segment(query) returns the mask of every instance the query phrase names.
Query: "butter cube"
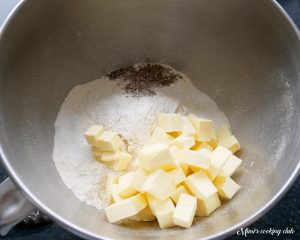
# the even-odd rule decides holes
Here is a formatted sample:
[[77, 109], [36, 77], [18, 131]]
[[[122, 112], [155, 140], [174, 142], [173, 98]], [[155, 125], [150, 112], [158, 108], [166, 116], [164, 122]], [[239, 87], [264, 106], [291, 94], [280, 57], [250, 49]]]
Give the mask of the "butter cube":
[[93, 154], [93, 158], [97, 161], [101, 162], [102, 154]]
[[140, 164], [144, 169], [148, 171], [152, 171], [159, 168], [166, 170], [169, 170], [174, 168], [177, 167], [176, 161], [175, 157], [170, 150], [167, 145], [161, 144], [156, 144], [146, 147], [145, 147], [138, 152], [138, 158], [140, 162]]
[[120, 159], [121, 157], [120, 151], [113, 152], [109, 152], [105, 151], [102, 154], [101, 161], [107, 163], [111, 163]]
[[211, 152], [210, 152], [206, 149], [201, 149], [197, 151], [188, 150], [184, 150], [182, 153], [182, 163], [190, 167], [193, 167], [201, 169], [209, 169], [210, 165]]
[[207, 143], [206, 142], [202, 142], [196, 141], [194, 146], [190, 148], [192, 149], [190, 150], [196, 150], [196, 151], [201, 149], [204, 148], [210, 151], [213, 151], [213, 147]]
[[116, 184], [118, 183], [118, 179], [121, 174], [117, 174], [119, 175], [113, 175], [115, 176], [109, 175], [107, 176], [106, 181], [105, 190], [107, 203], [110, 204], [113, 202], [112, 193], [111, 195], [110, 187], [112, 184]]
[[193, 115], [189, 115], [188, 118], [191, 122], [196, 130], [197, 134], [197, 139], [198, 141], [207, 142], [211, 141], [213, 134], [213, 123], [212, 121], [207, 119], [199, 118]]
[[220, 127], [216, 129], [217, 140], [220, 141], [221, 141], [232, 135], [230, 130], [229, 129], [226, 125], [224, 125], [220, 126]]
[[149, 206], [148, 206], [145, 208], [137, 214], [134, 216], [129, 219], [131, 219], [137, 221], [142, 221], [146, 222], [150, 221], [154, 221], [156, 218], [152, 213], [152, 212]]
[[231, 177], [236, 171], [240, 166], [242, 162], [243, 161], [239, 158], [232, 154], [225, 163], [222, 168], [219, 174], [219, 175], [226, 176], [227, 176]]
[[97, 144], [97, 138], [101, 136], [103, 134], [104, 130], [103, 126], [98, 125], [94, 125], [90, 127], [85, 133], [85, 137], [89, 145], [96, 146]]
[[192, 224], [196, 212], [197, 206], [197, 198], [193, 196], [186, 194], [181, 194], [178, 201], [175, 209], [173, 215], [173, 223], [184, 228], [190, 228]]
[[102, 155], [102, 151], [99, 147], [93, 146], [92, 147], [92, 153], [96, 155]]
[[158, 127], [156, 127], [150, 138], [146, 143], [144, 146], [149, 146], [155, 144], [163, 144], [168, 145], [174, 138], [168, 134], [162, 129]]
[[118, 191], [121, 196], [125, 198], [131, 197], [132, 196], [138, 193], [138, 191], [137, 191], [131, 186], [132, 180], [134, 176], [134, 172], [129, 172], [125, 174], [121, 176], [120, 175], [118, 186]]
[[113, 168], [118, 171], [125, 171], [127, 168], [129, 164], [129, 163], [132, 159], [132, 155], [128, 153], [122, 152], [119, 153], [120, 157], [118, 160], [113, 163]]
[[129, 198], [113, 204], [104, 209], [106, 210], [105, 211], [108, 219], [110, 223], [114, 223], [133, 216], [135, 215], [147, 207], [147, 202], [143, 195], [142, 194], [138, 194]]
[[226, 162], [232, 154], [229, 150], [221, 146], [218, 146], [211, 154], [211, 161], [209, 169], [205, 171], [209, 178], [212, 180], [217, 176]]
[[218, 145], [218, 142], [215, 130], [213, 128], [212, 133], [212, 137], [210, 141], [206, 143], [208, 143], [214, 150]]
[[143, 191], [162, 201], [166, 200], [175, 190], [175, 186], [172, 179], [171, 175], [166, 172], [159, 169], [149, 175], [146, 180], [143, 187]]
[[153, 215], [155, 216], [155, 202], [158, 201], [160, 200], [158, 200], [154, 197], [148, 194], [145, 194], [146, 199], [150, 209]]
[[113, 184], [109, 186], [109, 189], [113, 202], [119, 202], [125, 199], [119, 195], [118, 188], [118, 184]]
[[226, 138], [220, 141], [219, 144], [220, 145], [228, 149], [233, 153], [235, 153], [239, 150], [241, 149], [240, 145], [235, 136], [232, 135], [232, 136]]
[[121, 146], [122, 145], [122, 141], [118, 134], [110, 131], [104, 131], [104, 133], [97, 138], [97, 146], [101, 148], [103, 152], [104, 151], [114, 151], [118, 150]]
[[160, 228], [165, 229], [165, 228], [169, 228], [175, 226], [173, 219], [173, 215], [175, 208], [175, 207], [171, 199], [169, 198], [164, 201], [156, 201], [155, 204], [155, 211], [156, 215]]
[[190, 137], [194, 137], [194, 139], [197, 135], [196, 131], [192, 124], [188, 119], [186, 116], [181, 116], [182, 126], [182, 135]]
[[178, 185], [180, 186], [177, 186], [175, 191], [170, 195], [172, 196], [170, 196], [174, 203], [177, 203], [181, 194], [190, 194], [187, 190], [183, 185]]
[[175, 132], [182, 131], [182, 127], [181, 116], [180, 114], [170, 113], [166, 114], [158, 114], [158, 127], [162, 128], [163, 129], [167, 132]]
[[169, 146], [174, 146], [178, 148], [180, 150], [189, 149], [193, 146], [195, 145], [195, 139], [193, 137], [189, 137], [181, 135], [181, 136], [178, 137], [173, 140], [169, 143]]
[[186, 178], [185, 184], [190, 192], [195, 196], [198, 198], [197, 203], [197, 208], [196, 215], [199, 216], [207, 216], [213, 211], [221, 205], [220, 201], [218, 197], [217, 190], [216, 188], [210, 180], [206, 175], [206, 174], [200, 171], [196, 173], [195, 173]]
[[241, 187], [240, 185], [239, 185], [229, 177], [227, 176], [217, 176], [213, 182], [217, 189], [218, 189], [218, 193], [220, 197], [222, 197], [226, 199], [231, 199], [237, 192]]
[[179, 166], [178, 168], [168, 171], [168, 172], [171, 176], [174, 184], [175, 186], [185, 181], [186, 177], [183, 171]]
[[197, 201], [197, 208], [196, 213], [195, 215], [199, 217], [208, 216], [219, 207], [222, 205], [218, 196], [218, 193], [214, 193], [209, 197], [205, 199], [202, 199], [198, 198]]
[[185, 175], [185, 176], [189, 176], [192, 172], [191, 168], [187, 165], [182, 163], [180, 163], [180, 167], [183, 171]]
[[140, 192], [143, 192], [143, 186], [147, 178], [148, 174], [146, 171], [141, 168], [138, 168], [134, 173], [131, 182], [131, 187]]

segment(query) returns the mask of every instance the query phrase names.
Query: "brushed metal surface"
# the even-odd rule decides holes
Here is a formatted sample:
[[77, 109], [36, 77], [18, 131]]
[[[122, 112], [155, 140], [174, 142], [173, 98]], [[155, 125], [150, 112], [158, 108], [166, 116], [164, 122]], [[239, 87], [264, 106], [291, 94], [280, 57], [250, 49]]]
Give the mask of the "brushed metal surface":
[[[283, 194], [299, 172], [299, 148], [300, 62], [299, 35], [297, 31], [275, 2], [268, 0], [226, 0], [183, 1], [179, 0], [151, 1], [81, 0], [26, 0], [6, 26], [0, 39], [0, 120], [1, 152], [4, 164], [13, 179], [34, 204], [72, 232], [87, 238], [118, 239], [157, 239], [177, 239], [223, 238], [239, 227], [249, 224], [263, 214]], [[200, 231], [196, 226], [190, 230], [148, 231], [145, 224], [129, 228], [108, 224], [104, 215], [80, 201], [63, 185], [52, 160], [52, 155], [55, 118], [62, 102], [72, 87], [92, 80], [117, 67], [145, 61], [166, 63], [187, 74], [199, 88], [212, 97], [229, 117], [233, 130], [245, 148], [241, 156], [244, 160], [245, 167], [252, 170], [243, 174], [243, 181], [248, 183], [233, 204], [234, 208]], [[247, 187], [257, 183], [257, 178], [261, 179], [255, 191], [247, 191]]]

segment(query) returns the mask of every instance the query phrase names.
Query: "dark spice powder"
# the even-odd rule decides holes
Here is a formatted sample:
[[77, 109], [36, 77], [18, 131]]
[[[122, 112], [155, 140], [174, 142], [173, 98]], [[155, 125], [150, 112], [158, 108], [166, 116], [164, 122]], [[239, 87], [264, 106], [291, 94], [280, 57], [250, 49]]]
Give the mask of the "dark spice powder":
[[119, 69], [112, 72], [107, 75], [111, 80], [120, 80], [124, 82], [124, 91], [134, 96], [140, 96], [145, 95], [149, 96], [156, 95], [154, 89], [160, 87], [169, 86], [180, 78], [182, 78], [181, 75], [174, 73], [171, 68], [157, 64], [144, 64], [137, 67], [131, 66], [124, 67]]

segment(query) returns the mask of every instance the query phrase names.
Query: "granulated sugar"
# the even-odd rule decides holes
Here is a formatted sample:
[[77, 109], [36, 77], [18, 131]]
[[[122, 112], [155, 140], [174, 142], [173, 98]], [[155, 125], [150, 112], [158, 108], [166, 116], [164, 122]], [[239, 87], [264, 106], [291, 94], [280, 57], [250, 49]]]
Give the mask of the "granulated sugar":
[[[84, 136], [85, 131], [91, 124], [98, 124], [102, 125], [107, 129], [118, 132], [128, 141], [129, 149], [133, 155], [143, 145], [148, 138], [152, 129], [155, 125], [155, 119], [158, 113], [166, 112], [167, 113], [177, 112], [182, 113], [191, 113], [212, 119], [217, 125], [224, 124], [228, 124], [227, 118], [219, 109], [215, 102], [197, 88], [193, 86], [192, 82], [184, 75], [169, 67], [162, 65], [156, 65], [155, 69], [164, 76], [168, 76], [165, 82], [156, 84], [153, 82], [153, 78], [148, 75], [145, 87], [149, 87], [150, 91], [146, 91], [128, 79], [124, 81], [124, 74], [118, 74], [110, 75], [83, 85], [74, 87], [65, 100], [61, 107], [55, 123], [55, 133], [53, 157], [58, 171], [63, 181], [76, 195], [81, 200], [99, 209], [103, 209], [106, 203], [105, 194], [105, 183], [107, 174], [115, 174], [115, 172], [107, 166], [96, 161], [92, 158], [90, 147], [86, 142]], [[142, 66], [138, 65], [134, 68]], [[114, 78], [113, 82], [110, 78]]]

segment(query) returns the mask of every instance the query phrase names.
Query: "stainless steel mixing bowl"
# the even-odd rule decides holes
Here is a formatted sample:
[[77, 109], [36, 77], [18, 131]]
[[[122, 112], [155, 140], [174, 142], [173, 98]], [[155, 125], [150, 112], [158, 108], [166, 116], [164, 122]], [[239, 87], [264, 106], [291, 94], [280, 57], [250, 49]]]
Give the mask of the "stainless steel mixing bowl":
[[[67, 229], [83, 237], [98, 239], [182, 239], [223, 238], [253, 222], [268, 210], [287, 190], [299, 173], [300, 143], [300, 59], [299, 34], [287, 16], [275, 1], [267, 0], [185, 0], [144, 0], [50, 0], [26, 0], [21, 2], [7, 21], [1, 34], [0, 45], [0, 128], [2, 161], [12, 179], [31, 202]], [[198, 220], [193, 228], [188, 230], [177, 229], [162, 231], [155, 225], [150, 230], [143, 224], [128, 226], [108, 225], [104, 214], [78, 200], [71, 191], [67, 189], [56, 171], [52, 158], [55, 118], [64, 99], [73, 86], [98, 78], [109, 71], [128, 64], [147, 61], [166, 63], [187, 74], [198, 87], [214, 99], [229, 118], [233, 130], [244, 148], [240, 156], [244, 160], [241, 172], [235, 177], [244, 188], [230, 204], [226, 204], [211, 217]]]

